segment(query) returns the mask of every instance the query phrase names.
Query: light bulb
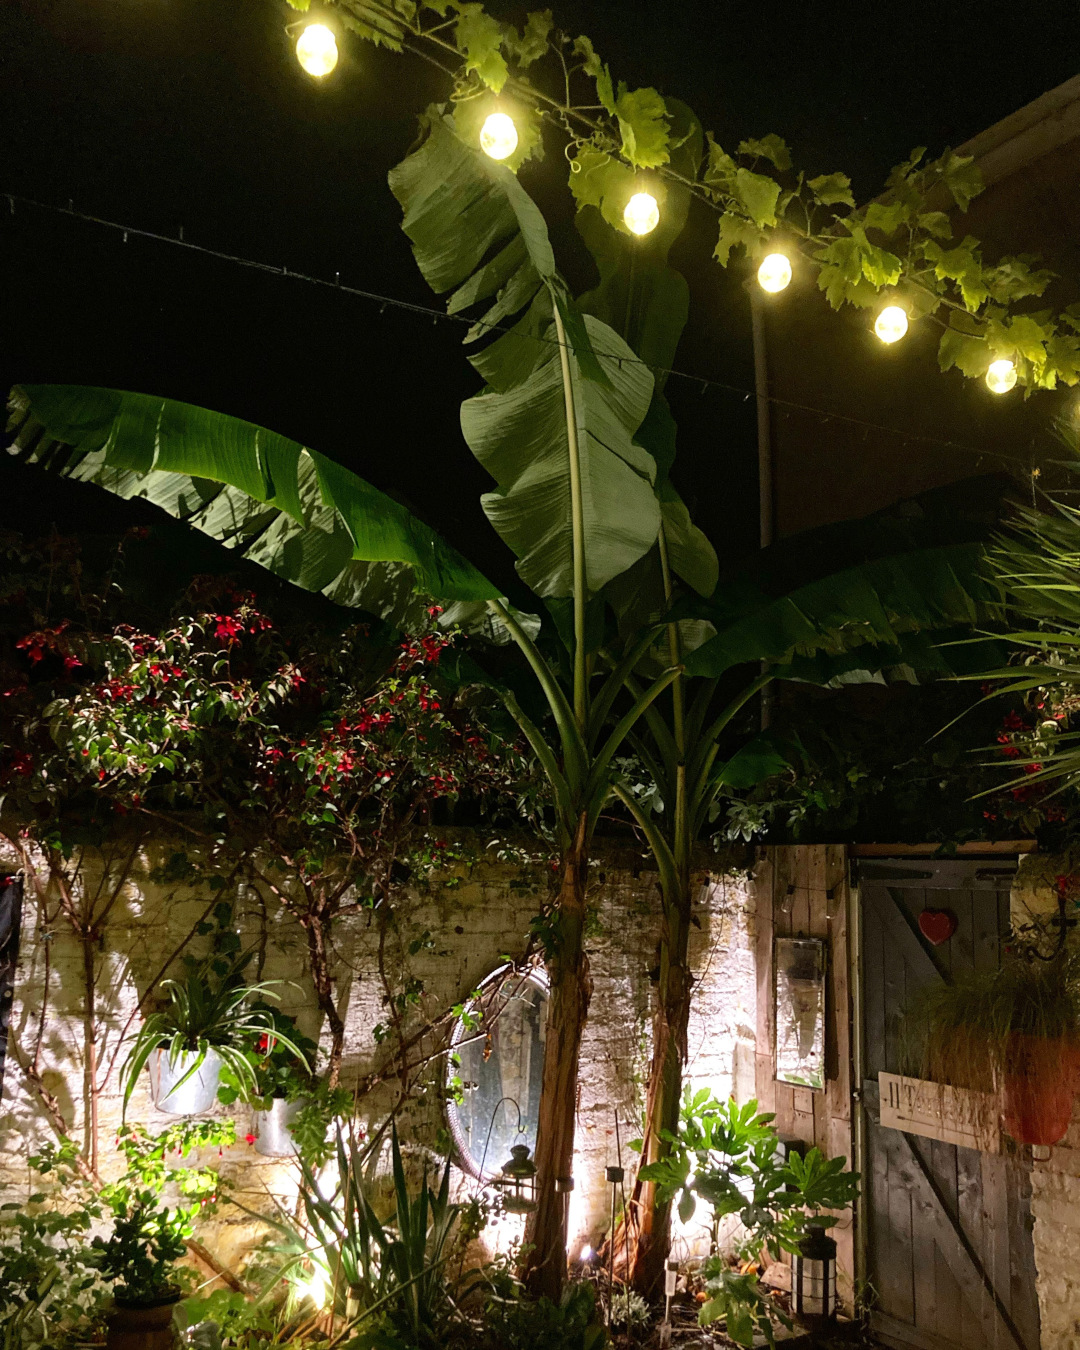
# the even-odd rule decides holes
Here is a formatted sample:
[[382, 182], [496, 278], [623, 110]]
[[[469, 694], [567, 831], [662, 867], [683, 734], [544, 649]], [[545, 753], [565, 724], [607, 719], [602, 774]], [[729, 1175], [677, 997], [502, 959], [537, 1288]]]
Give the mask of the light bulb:
[[624, 211], [623, 218], [626, 227], [636, 235], [643, 236], [653, 231], [659, 223], [659, 207], [657, 201], [649, 192], [639, 192], [631, 197]]
[[306, 1297], [318, 1309], [324, 1309], [327, 1304], [329, 1291], [325, 1273], [317, 1264], [313, 1268], [310, 1278], [297, 1282], [297, 1288], [302, 1297]]
[[904, 336], [908, 330], [909, 323], [906, 311], [900, 306], [893, 305], [883, 308], [877, 317], [874, 327], [875, 333], [882, 342], [889, 344], [896, 342]]
[[788, 286], [792, 278], [792, 270], [790, 260], [782, 253], [773, 253], [765, 257], [758, 269], [757, 276], [758, 283], [766, 292], [775, 293], [783, 290]]
[[497, 112], [489, 115], [483, 125], [480, 135], [480, 148], [491, 158], [498, 161], [508, 158], [518, 146], [518, 135], [516, 127], [511, 117], [505, 113]]
[[592, 1261], [594, 1254], [593, 1248], [589, 1244], [585, 1244], [582, 1248], [580, 1254], [580, 1260], [583, 1264], [587, 1264]]
[[993, 392], [999, 394], [1007, 393], [1014, 388], [1017, 382], [1017, 371], [1013, 361], [1004, 358], [993, 361], [988, 368], [985, 379], [988, 388]]
[[334, 33], [323, 24], [313, 23], [305, 27], [296, 43], [296, 53], [300, 64], [307, 74], [317, 78], [324, 77], [333, 71], [338, 61], [338, 49]]

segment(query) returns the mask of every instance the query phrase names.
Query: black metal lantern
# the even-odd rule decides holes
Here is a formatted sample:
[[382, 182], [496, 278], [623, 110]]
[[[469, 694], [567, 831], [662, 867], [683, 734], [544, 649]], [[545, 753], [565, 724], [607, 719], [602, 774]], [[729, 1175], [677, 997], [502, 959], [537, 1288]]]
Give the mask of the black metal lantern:
[[530, 1155], [530, 1148], [524, 1144], [517, 1144], [511, 1147], [511, 1158], [502, 1166], [500, 1174], [492, 1184], [502, 1193], [504, 1210], [509, 1213], [519, 1214], [530, 1213], [536, 1209], [535, 1186], [536, 1166]]
[[822, 1226], [812, 1225], [792, 1258], [792, 1306], [796, 1316], [808, 1319], [831, 1319], [836, 1309], [836, 1267], [837, 1245]]

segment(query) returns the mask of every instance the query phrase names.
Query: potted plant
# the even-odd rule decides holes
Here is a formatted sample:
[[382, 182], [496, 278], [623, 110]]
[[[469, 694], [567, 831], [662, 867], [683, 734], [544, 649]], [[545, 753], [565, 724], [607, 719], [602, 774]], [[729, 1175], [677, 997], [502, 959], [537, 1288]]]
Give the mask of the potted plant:
[[147, 1192], [137, 1196], [131, 1204], [118, 1209], [110, 1237], [95, 1237], [92, 1242], [98, 1270], [113, 1286], [114, 1307], [107, 1319], [107, 1350], [173, 1350], [172, 1308], [184, 1292], [176, 1279], [175, 1262], [185, 1253], [184, 1212], [152, 1207], [152, 1196]]
[[209, 1110], [217, 1096], [222, 1069], [227, 1065], [236, 1080], [253, 1089], [255, 1074], [246, 1052], [254, 1037], [271, 1033], [304, 1064], [306, 1058], [284, 1031], [275, 1030], [272, 1015], [266, 1006], [251, 1006], [256, 997], [277, 999], [273, 981], [246, 986], [241, 975], [246, 961], [234, 962], [223, 976], [217, 977], [206, 967], [194, 967], [183, 981], [165, 980], [161, 986], [168, 996], [166, 1007], [149, 1015], [138, 1032], [122, 1070], [125, 1111], [142, 1067], [149, 1065], [154, 1105], [171, 1114], [190, 1115]]
[[1080, 956], [1059, 942], [1049, 956], [1042, 953], [1037, 942], [1019, 942], [1008, 949], [998, 969], [961, 975], [952, 984], [932, 986], [920, 991], [907, 1010], [904, 1026], [909, 1058], [920, 1075], [932, 1081], [994, 1094], [1006, 1132], [1019, 1143], [1044, 1147], [1058, 1142], [1069, 1127], [1080, 1074]]

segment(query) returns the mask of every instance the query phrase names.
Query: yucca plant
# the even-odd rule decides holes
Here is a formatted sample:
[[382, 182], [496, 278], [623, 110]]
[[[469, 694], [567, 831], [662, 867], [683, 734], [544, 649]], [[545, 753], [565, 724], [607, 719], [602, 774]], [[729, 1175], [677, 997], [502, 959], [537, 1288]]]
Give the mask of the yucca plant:
[[254, 1038], [263, 1035], [271, 1036], [308, 1068], [304, 1053], [275, 1022], [272, 1009], [251, 1006], [256, 998], [279, 1000], [275, 987], [281, 981], [266, 981], [249, 985], [241, 978], [245, 961], [235, 962], [224, 976], [216, 980], [206, 968], [193, 968], [183, 980], [163, 980], [161, 986], [170, 1000], [164, 1008], [149, 1015], [137, 1033], [121, 1071], [125, 1112], [138, 1077], [155, 1050], [162, 1049], [173, 1067], [186, 1056], [195, 1056], [173, 1091], [197, 1072], [211, 1050], [216, 1052], [242, 1089], [253, 1094], [257, 1089], [256, 1071], [248, 1052]]

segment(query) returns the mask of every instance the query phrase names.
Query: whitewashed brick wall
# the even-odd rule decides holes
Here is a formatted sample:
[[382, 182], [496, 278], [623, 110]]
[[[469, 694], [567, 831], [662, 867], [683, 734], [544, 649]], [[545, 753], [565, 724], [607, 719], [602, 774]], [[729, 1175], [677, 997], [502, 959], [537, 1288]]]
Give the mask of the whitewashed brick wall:
[[[590, 881], [597, 917], [588, 942], [594, 990], [582, 1055], [574, 1197], [571, 1208], [571, 1251], [598, 1241], [607, 1226], [610, 1198], [603, 1169], [616, 1160], [616, 1113], [627, 1171], [626, 1141], [638, 1134], [647, 1066], [652, 988], [648, 978], [659, 936], [657, 876], [637, 850], [599, 848]], [[18, 1199], [32, 1183], [25, 1159], [53, 1131], [15, 1063], [17, 1054], [32, 1054], [42, 1009], [46, 959], [52, 975], [39, 1063], [46, 1087], [55, 1094], [77, 1140], [85, 1138], [82, 950], [62, 920], [43, 932], [33, 894], [28, 886], [7, 1074], [0, 1109], [0, 1200]], [[530, 919], [548, 887], [542, 867], [483, 861], [459, 868], [453, 882], [410, 897], [389, 950], [397, 975], [404, 965], [425, 983], [429, 1011], [458, 1002], [507, 955], [521, 955]], [[689, 1081], [744, 1100], [752, 1095], [755, 1003], [753, 896], [747, 879], [701, 874], [696, 891], [691, 953], [696, 986], [689, 1040]], [[103, 1033], [98, 1056], [107, 1067], [139, 996], [212, 898], [208, 892], [155, 883], [149, 876], [171, 850], [149, 848], [137, 860], [109, 917], [95, 961]], [[336, 983], [346, 1027], [344, 1083], [353, 1082], [380, 1062], [372, 1028], [388, 1018], [376, 966], [377, 930], [369, 912], [343, 918], [336, 931]], [[311, 1035], [318, 1029], [302, 934], [293, 920], [267, 905], [263, 977], [288, 980], [282, 1003]], [[261, 1158], [242, 1142], [219, 1160], [238, 1200], [256, 1212], [295, 1204], [296, 1180], [292, 1164]], [[240, 1268], [261, 1227], [229, 1205], [199, 1236], [228, 1266]], [[114, 1174], [118, 1161], [111, 1147], [121, 1104], [115, 1067], [101, 1101], [104, 1175]], [[430, 1143], [441, 1120], [441, 1103], [431, 1094], [407, 1110], [407, 1132]], [[234, 917], [246, 943], [257, 941], [264, 904], [258, 895], [246, 891], [237, 898]], [[155, 1130], [173, 1119], [154, 1110], [143, 1077], [128, 1115]], [[361, 1102], [361, 1112], [376, 1119], [385, 1111], [393, 1089], [387, 1085]], [[686, 1254], [699, 1245], [700, 1228], [677, 1232], [677, 1247]], [[406, 956], [410, 940], [430, 932], [434, 948]], [[87, 870], [88, 884], [100, 885], [103, 867], [98, 859]], [[243, 1107], [235, 1118], [241, 1138], [248, 1128]], [[501, 1246], [513, 1231], [491, 1235]], [[0, 856], [0, 867], [12, 867], [15, 860]]]

